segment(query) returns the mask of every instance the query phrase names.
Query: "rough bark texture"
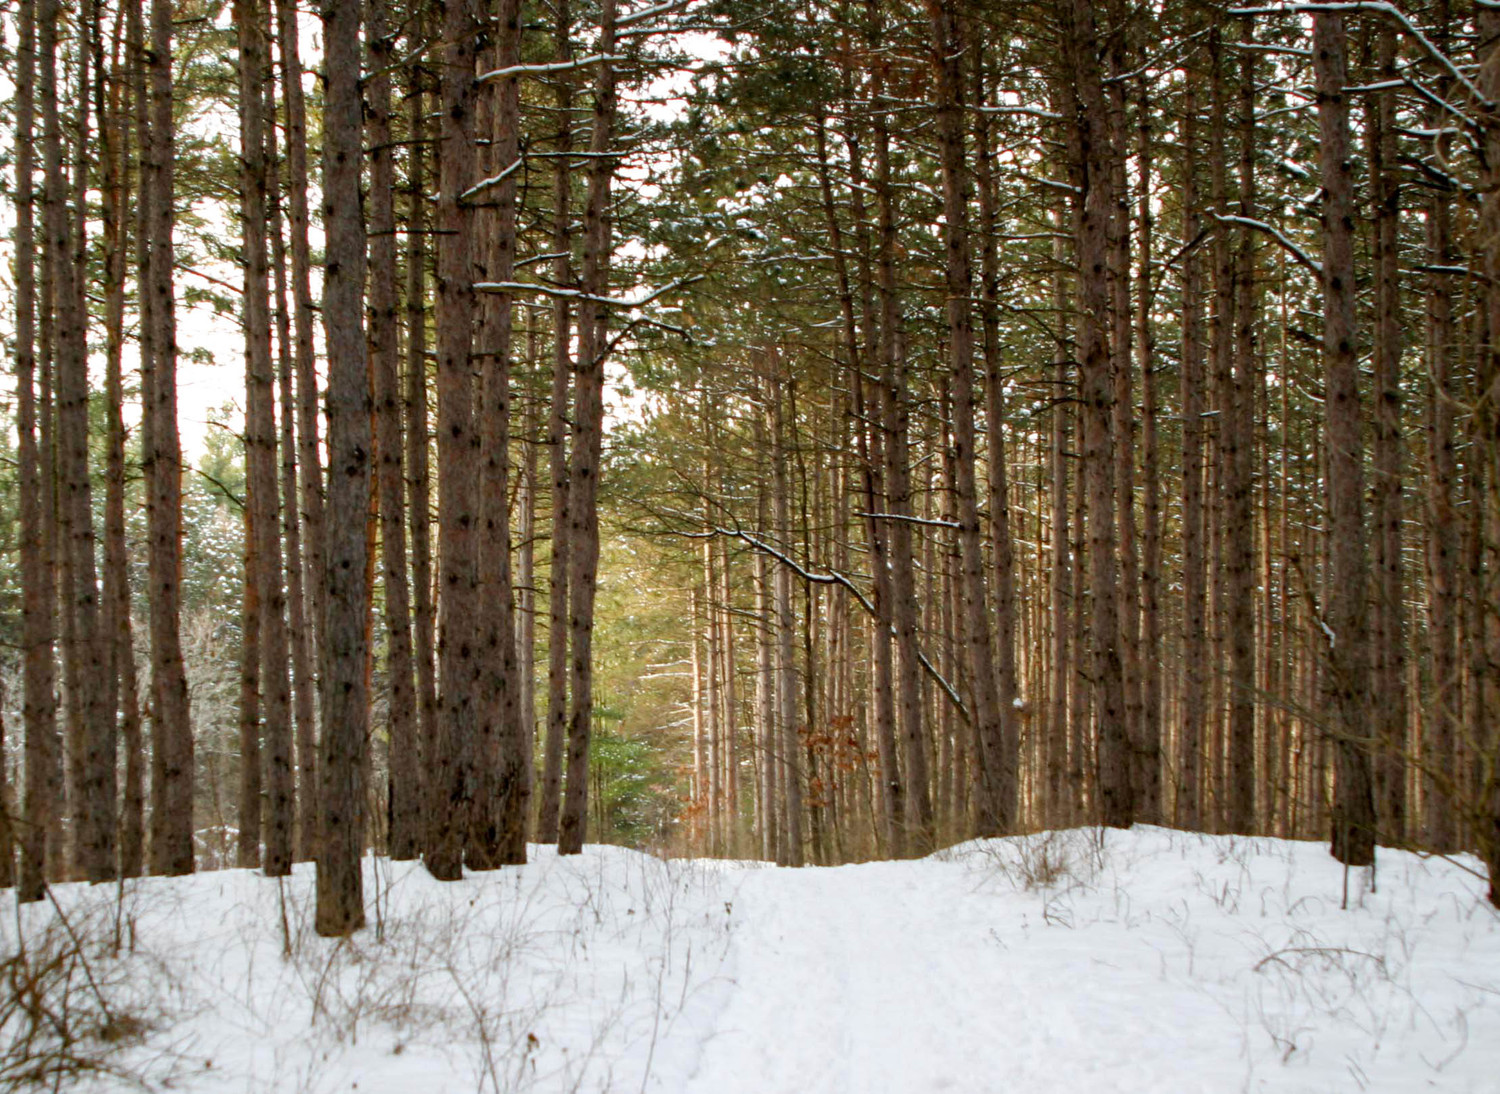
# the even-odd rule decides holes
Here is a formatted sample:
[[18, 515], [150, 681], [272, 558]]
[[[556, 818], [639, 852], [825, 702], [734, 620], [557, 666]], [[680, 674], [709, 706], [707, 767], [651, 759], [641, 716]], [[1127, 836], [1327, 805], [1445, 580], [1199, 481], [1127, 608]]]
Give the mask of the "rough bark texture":
[[1200, 826], [1203, 760], [1202, 743], [1206, 720], [1208, 640], [1207, 636], [1204, 477], [1204, 394], [1206, 386], [1202, 312], [1203, 286], [1202, 265], [1197, 244], [1201, 226], [1197, 182], [1198, 132], [1197, 71], [1189, 66], [1186, 83], [1186, 100], [1181, 167], [1183, 180], [1182, 341], [1181, 399], [1183, 423], [1182, 517], [1182, 590], [1183, 694], [1176, 749], [1176, 780], [1173, 821], [1181, 827], [1194, 829]]
[[266, 844], [264, 866], [269, 877], [289, 875], [294, 851], [295, 791], [292, 762], [292, 713], [285, 589], [280, 538], [279, 486], [276, 463], [277, 437], [274, 402], [275, 371], [272, 364], [270, 298], [266, 239], [268, 178], [263, 109], [263, 85], [270, 77], [267, 14], [256, 0], [238, 0], [236, 11], [240, 58], [242, 196], [241, 201], [245, 274], [244, 314], [245, 320], [247, 405], [245, 442], [250, 513], [246, 534], [254, 540], [252, 576], [259, 606], [259, 677], [264, 723]]
[[[438, 716], [431, 544], [427, 375], [426, 264], [425, 123], [427, 99], [418, 76], [412, 77], [409, 127], [412, 142], [408, 150], [408, 228], [406, 252], [406, 290], [405, 467], [410, 551], [419, 733], [419, 780], [414, 786], [422, 814], [417, 836], [419, 853], [425, 846], [431, 822], [425, 814], [431, 803], [431, 764], [438, 732]], [[420, 19], [412, 26], [409, 39], [419, 39], [425, 30]]]
[[973, 370], [972, 274], [967, 209], [969, 184], [964, 147], [964, 95], [961, 61], [963, 46], [953, 0], [927, 0], [936, 88], [937, 137], [943, 182], [947, 346], [955, 451], [955, 487], [962, 563], [963, 636], [974, 699], [972, 706], [981, 772], [977, 835], [995, 835], [1010, 832], [1015, 825], [1018, 796], [1017, 775], [1008, 738], [1014, 731], [1013, 712], [1000, 709], [985, 587], [985, 569], [977, 492]]
[[153, 754], [150, 857], [152, 874], [183, 875], [193, 871], [193, 805], [194, 751], [187, 687], [180, 640], [181, 512], [181, 454], [177, 421], [175, 304], [173, 291], [174, 157], [171, 46], [172, 6], [169, 0], [151, 0], [150, 41], [146, 54], [150, 80], [150, 127], [143, 181], [143, 200], [149, 200], [149, 278], [143, 297], [143, 330], [148, 330], [147, 370], [150, 374], [143, 413], [147, 441], [146, 470], [150, 500], [148, 516], [150, 539], [148, 567], [152, 656]]
[[479, 449], [473, 419], [474, 394], [470, 356], [475, 308], [472, 267], [472, 212], [459, 197], [474, 181], [476, 156], [473, 142], [475, 98], [474, 73], [478, 21], [470, 0], [446, 0], [443, 28], [442, 105], [439, 197], [435, 223], [439, 231], [436, 300], [440, 570], [439, 618], [440, 708], [435, 738], [427, 758], [429, 829], [426, 845], [426, 868], [441, 881], [461, 878], [464, 839], [473, 787], [467, 754], [477, 733], [477, 698], [474, 693], [477, 632], [475, 614], [477, 492], [474, 473]]
[[[552, 518], [549, 571], [548, 632], [548, 699], [537, 835], [539, 843], [557, 840], [562, 778], [563, 752], [567, 729], [568, 635], [567, 548], [569, 465], [567, 450], [570, 381], [573, 365], [571, 350], [571, 303], [561, 295], [553, 301], [553, 357], [547, 437]], [[571, 286], [571, 174], [566, 156], [572, 149], [571, 117], [573, 84], [565, 73], [557, 83], [556, 98], [557, 124], [553, 184], [552, 278], [559, 286]], [[570, 10], [567, 0], [558, 0], [553, 54], [557, 63], [566, 64], [572, 59]]]
[[356, 0], [326, 0], [322, 10], [327, 85], [323, 145], [323, 220], [326, 236], [323, 313], [328, 362], [329, 523], [325, 557], [326, 645], [321, 749], [319, 758], [321, 826], [317, 851], [316, 930], [322, 936], [345, 936], [365, 924], [361, 868], [365, 812], [365, 755], [369, 725], [366, 654], [369, 590], [366, 584], [366, 515], [370, 504], [371, 406], [362, 313], [366, 246], [361, 195], [360, 3]]
[[1078, 349], [1083, 408], [1083, 465], [1088, 507], [1088, 547], [1092, 601], [1091, 642], [1098, 745], [1097, 773], [1099, 820], [1111, 826], [1128, 827], [1133, 819], [1130, 743], [1126, 724], [1116, 596], [1115, 505], [1112, 416], [1114, 394], [1107, 341], [1101, 319], [1108, 314], [1107, 238], [1110, 207], [1107, 129], [1092, 5], [1083, 0], [1073, 0], [1069, 38], [1078, 103], [1077, 127], [1082, 175], [1077, 245], [1079, 278]]
[[[1248, 834], [1256, 830], [1256, 787], [1254, 599], [1253, 459], [1255, 454], [1253, 378], [1256, 352], [1255, 237], [1248, 228], [1240, 228], [1230, 281], [1235, 297], [1233, 308], [1233, 369], [1220, 418], [1224, 469], [1225, 530], [1224, 549], [1228, 597], [1226, 624], [1230, 649], [1227, 779], [1223, 814], [1226, 831]], [[1253, 163], [1255, 130], [1253, 92], [1254, 68], [1253, 53], [1243, 54], [1236, 121], [1240, 145], [1239, 206], [1241, 216], [1256, 217]], [[1244, 37], [1254, 39], [1248, 29]]]
[[[304, 557], [304, 589], [311, 600], [305, 613], [309, 648], [314, 651], [320, 692], [324, 675], [322, 656], [327, 644], [322, 640], [325, 610], [323, 519], [323, 477], [318, 421], [319, 396], [314, 365], [314, 334], [315, 312], [310, 273], [306, 112], [294, 0], [275, 0], [286, 131], [295, 345], [297, 427]], [[298, 859], [315, 858], [318, 827], [317, 734], [315, 724], [299, 722], [296, 746], [298, 773]]]
[[[592, 717], [592, 637], [599, 548], [597, 494], [603, 438], [603, 405], [606, 314], [599, 300], [606, 286], [610, 246], [609, 197], [616, 159], [606, 155], [613, 140], [616, 105], [616, 74], [611, 61], [601, 62], [594, 97], [588, 192], [583, 222], [584, 247], [579, 315], [579, 349], [576, 373], [568, 510], [571, 694], [565, 787], [559, 826], [559, 853], [581, 853], [586, 833], [588, 762]], [[607, 57], [615, 51], [617, 2], [602, 0], [599, 53]]]
[[[525, 752], [530, 747], [519, 720], [519, 685], [514, 625], [510, 525], [510, 430], [513, 297], [507, 290], [485, 293], [479, 338], [480, 392], [479, 530], [477, 556], [480, 597], [477, 677], [479, 682], [478, 797], [467, 843], [476, 869], [526, 862], [526, 823], [530, 793]], [[516, 260], [519, 80], [514, 76], [489, 84], [488, 183], [484, 197], [496, 207], [479, 218], [479, 236], [486, 241], [479, 257], [486, 281], [501, 285], [513, 280]], [[520, 62], [520, 0], [500, 0], [496, 11], [494, 60], [497, 68], [509, 68]]]
[[1313, 47], [1321, 144], [1320, 163], [1324, 197], [1323, 212], [1324, 373], [1326, 396], [1330, 570], [1325, 614], [1327, 662], [1324, 685], [1327, 716], [1336, 752], [1332, 851], [1337, 859], [1351, 866], [1373, 864], [1375, 843], [1374, 799], [1368, 736], [1368, 639], [1366, 617], [1368, 566], [1365, 538], [1363, 452], [1357, 370], [1356, 289], [1353, 258], [1354, 215], [1346, 85], [1346, 35], [1343, 14], [1321, 12], [1314, 15]]
[[[1375, 732], [1379, 749], [1376, 771], [1378, 819], [1382, 835], [1391, 842], [1403, 843], [1406, 828], [1407, 646], [1402, 528], [1404, 518], [1401, 359], [1404, 348], [1399, 260], [1400, 191], [1395, 174], [1395, 100], [1388, 92], [1366, 98], [1367, 132], [1373, 227], [1374, 291], [1374, 383], [1373, 480], [1371, 493], [1375, 576], [1372, 637]], [[1379, 81], [1397, 79], [1395, 30], [1387, 24], [1379, 30], [1376, 46]]]
[[30, 181], [34, 175], [35, 0], [26, 0], [20, 5], [16, 87], [16, 172], [27, 184], [17, 186], [15, 243], [16, 327], [16, 386], [19, 477], [20, 555], [23, 596], [25, 788], [20, 841], [22, 857], [17, 898], [28, 902], [43, 899], [50, 856], [61, 850], [48, 845], [59, 792], [55, 686], [54, 635], [55, 595], [45, 551], [42, 451], [38, 443], [38, 414], [36, 390], [36, 309], [34, 200]]
[[366, 126], [370, 150], [368, 331], [377, 432], [376, 451], [388, 689], [389, 786], [388, 790], [389, 846], [393, 859], [413, 859], [419, 854], [422, 805], [412, 658], [410, 594], [407, 579], [402, 437], [402, 399], [397, 317], [394, 154], [391, 145], [391, 79], [387, 69], [395, 55], [388, 5], [382, 0], [370, 0], [367, 12], [367, 47], [372, 75], [365, 87], [368, 106]]

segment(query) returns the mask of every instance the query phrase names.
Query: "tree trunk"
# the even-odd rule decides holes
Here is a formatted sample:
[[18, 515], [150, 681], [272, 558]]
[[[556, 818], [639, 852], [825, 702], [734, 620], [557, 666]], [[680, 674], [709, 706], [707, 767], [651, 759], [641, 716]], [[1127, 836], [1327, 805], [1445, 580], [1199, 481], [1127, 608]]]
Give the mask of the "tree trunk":
[[1346, 96], [1346, 35], [1343, 14], [1320, 12], [1313, 16], [1313, 47], [1321, 144], [1320, 161], [1324, 197], [1323, 224], [1324, 363], [1326, 394], [1330, 568], [1326, 606], [1327, 662], [1324, 689], [1336, 754], [1332, 849], [1334, 856], [1350, 867], [1374, 863], [1375, 819], [1370, 755], [1367, 746], [1369, 673], [1366, 610], [1368, 572], [1363, 499], [1363, 446], [1357, 372], [1356, 286], [1353, 259], [1353, 191]]
[[[1240, 228], [1229, 282], [1236, 298], [1224, 319], [1233, 318], [1233, 373], [1222, 392], [1220, 438], [1225, 479], [1223, 486], [1225, 506], [1224, 543], [1228, 598], [1226, 626], [1230, 648], [1227, 779], [1223, 818], [1226, 831], [1245, 834], [1256, 831], [1256, 782], [1253, 512], [1254, 402], [1253, 378], [1257, 348], [1255, 320], [1255, 240], [1250, 228]], [[1237, 125], [1240, 139], [1239, 207], [1241, 216], [1252, 218], [1257, 215], [1254, 181], [1254, 53], [1243, 53]], [[1227, 323], [1219, 335], [1226, 343], [1222, 351], [1228, 361], [1230, 329]], [[1253, 39], [1253, 29], [1246, 27], [1244, 38]]]
[[[295, 342], [297, 435], [300, 470], [302, 544], [305, 568], [304, 589], [312, 600], [304, 609], [308, 648], [314, 652], [320, 693], [326, 675], [322, 660], [327, 644], [323, 637], [328, 593], [323, 585], [324, 565], [323, 478], [318, 423], [319, 396], [315, 371], [314, 344], [315, 313], [310, 274], [306, 117], [295, 0], [275, 0], [286, 132]], [[316, 725], [299, 721], [296, 746], [298, 773], [298, 859], [314, 859], [319, 824]]]
[[235, 8], [240, 58], [242, 221], [245, 274], [246, 395], [247, 539], [253, 538], [253, 549], [248, 551], [259, 611], [259, 680], [264, 720], [267, 824], [265, 866], [267, 876], [284, 876], [291, 871], [295, 814], [290, 687], [278, 499], [279, 491], [276, 463], [277, 434], [273, 393], [275, 378], [271, 353], [271, 324], [266, 235], [268, 186], [262, 88], [270, 76], [266, 14], [255, 0], [239, 0]]
[[[611, 60], [600, 63], [594, 98], [588, 191], [583, 223], [584, 247], [579, 315], [579, 346], [575, 385], [573, 436], [569, 468], [568, 527], [568, 582], [570, 602], [571, 707], [567, 747], [566, 787], [560, 816], [558, 845], [560, 854], [580, 854], [586, 837], [588, 764], [593, 702], [592, 641], [599, 546], [597, 495], [603, 440], [603, 402], [607, 317], [600, 300], [606, 288], [610, 249], [609, 199], [616, 158], [607, 155], [613, 142], [616, 107], [616, 73]], [[606, 57], [615, 52], [617, 0], [602, 0], [599, 52]]]
[[439, 645], [441, 696], [438, 732], [426, 764], [429, 777], [429, 831], [426, 850], [426, 868], [439, 880], [461, 879], [464, 841], [474, 787], [470, 756], [478, 725], [477, 697], [474, 693], [477, 629], [475, 526], [478, 500], [474, 472], [479, 451], [473, 418], [472, 330], [475, 308], [472, 263], [473, 212], [461, 196], [474, 181], [476, 156], [473, 140], [476, 95], [473, 76], [479, 23], [468, 0], [456, 0], [447, 6], [443, 30], [442, 109], [436, 303], [440, 554]]
[[[571, 352], [571, 303], [561, 295], [553, 301], [553, 359], [547, 436], [552, 517], [549, 574], [549, 610], [548, 715], [545, 735], [537, 839], [549, 843], [557, 841], [561, 791], [563, 750], [567, 732], [568, 632], [567, 548], [569, 467], [567, 444], [569, 412], [569, 383], [573, 367]], [[559, 77], [556, 88], [557, 123], [553, 183], [552, 279], [558, 286], [571, 286], [571, 174], [567, 157], [572, 148], [571, 116], [574, 87], [566, 72]], [[554, 54], [559, 65], [572, 61], [571, 24], [568, 0], [558, 0]]]
[[388, 807], [389, 821], [388, 843], [392, 859], [410, 860], [420, 853], [423, 804], [413, 679], [410, 596], [407, 578], [402, 435], [402, 400], [397, 322], [395, 184], [391, 128], [391, 80], [388, 71], [396, 49], [386, 0], [369, 0], [366, 13], [366, 40], [371, 76], [365, 84], [367, 106], [366, 127], [371, 159], [368, 254], [369, 290], [367, 316], [376, 428], [376, 467], [387, 656], [389, 769]]
[[977, 497], [973, 375], [972, 274], [968, 234], [968, 184], [964, 145], [964, 97], [961, 71], [962, 41], [953, 0], [927, 0], [936, 88], [936, 116], [943, 185], [947, 348], [954, 428], [956, 500], [962, 561], [963, 634], [974, 697], [972, 707], [980, 764], [978, 835], [1006, 834], [1014, 828], [1017, 803], [1013, 711], [1001, 711], [987, 611], [981, 531]]
[[1182, 360], [1181, 399], [1183, 426], [1183, 457], [1182, 484], [1183, 692], [1175, 758], [1177, 770], [1173, 820], [1180, 828], [1197, 829], [1202, 826], [1203, 741], [1207, 717], [1208, 667], [1208, 640], [1206, 610], [1207, 569], [1205, 547], [1206, 518], [1204, 495], [1204, 394], [1206, 387], [1202, 305], [1203, 297], [1202, 261], [1197, 245], [1201, 227], [1196, 170], [1201, 149], [1198, 142], [1198, 68], [1190, 64], [1186, 77], [1184, 122], [1182, 139], [1183, 227], [1181, 356]]
[[193, 806], [194, 752], [187, 687], [180, 642], [181, 458], [177, 421], [175, 305], [173, 287], [173, 181], [175, 146], [172, 111], [171, 29], [173, 12], [170, 0], [151, 0], [150, 41], [145, 56], [150, 82], [150, 122], [142, 190], [148, 209], [149, 276], [143, 299], [142, 330], [147, 333], [146, 371], [150, 373], [142, 415], [147, 446], [150, 612], [152, 651], [153, 765], [150, 855], [153, 874], [182, 875], [193, 871]]
[[[419, 760], [411, 789], [416, 796], [419, 828], [415, 836], [419, 853], [425, 846], [432, 819], [426, 815], [433, 801], [432, 773], [438, 735], [438, 717], [431, 548], [426, 312], [426, 183], [424, 155], [427, 101], [419, 74], [411, 75], [408, 165], [408, 208], [406, 262], [405, 468], [411, 551], [411, 571], [419, 737], [412, 747]], [[407, 37], [414, 46], [423, 41], [424, 21], [416, 20]]]
[[[1367, 132], [1373, 226], [1375, 344], [1374, 351], [1375, 416], [1372, 506], [1375, 580], [1372, 636], [1375, 731], [1379, 751], [1376, 772], [1378, 821], [1383, 835], [1396, 844], [1404, 842], [1406, 824], [1407, 676], [1407, 646], [1402, 526], [1404, 521], [1401, 362], [1404, 347], [1399, 263], [1400, 189], [1394, 176], [1396, 111], [1394, 96], [1388, 91], [1367, 98]], [[1395, 30], [1386, 24], [1377, 32], [1377, 81], [1397, 80]]]
[[1084, 0], [1073, 0], [1068, 38], [1073, 54], [1073, 73], [1078, 89], [1078, 124], [1082, 174], [1077, 251], [1079, 270], [1078, 353], [1083, 406], [1083, 471], [1087, 488], [1090, 583], [1092, 591], [1091, 633], [1098, 744], [1098, 817], [1108, 826], [1129, 827], [1133, 819], [1130, 743], [1127, 730], [1116, 596], [1115, 504], [1112, 415], [1115, 394], [1110, 373], [1109, 347], [1101, 319], [1108, 314], [1107, 241], [1110, 198], [1108, 135], [1092, 6]]
[[319, 803], [322, 822], [318, 841], [315, 928], [321, 936], [345, 936], [364, 925], [361, 861], [365, 820], [365, 756], [369, 717], [366, 671], [366, 622], [369, 612], [366, 564], [365, 516], [370, 506], [371, 413], [368, 366], [362, 318], [366, 246], [361, 197], [360, 3], [356, 0], [325, 0], [322, 12], [327, 87], [323, 143], [323, 221], [326, 235], [323, 314], [328, 360], [329, 523], [325, 559], [326, 631]]
[[43, 899], [50, 859], [61, 851], [48, 843], [59, 794], [54, 651], [55, 592], [47, 559], [43, 496], [45, 490], [44, 450], [38, 448], [38, 413], [35, 386], [36, 358], [36, 310], [34, 196], [34, 84], [36, 64], [35, 0], [22, 0], [19, 13], [19, 42], [16, 59], [16, 161], [15, 296], [16, 384], [19, 478], [20, 558], [23, 599], [25, 782], [18, 900], [35, 901]]
[[[529, 747], [519, 720], [519, 684], [516, 659], [509, 517], [511, 368], [514, 299], [509, 291], [487, 291], [481, 310], [480, 361], [480, 399], [479, 528], [477, 556], [480, 595], [477, 675], [480, 725], [477, 787], [480, 792], [468, 842], [475, 868], [526, 862], [526, 822], [530, 797], [525, 750]], [[517, 76], [493, 81], [487, 112], [490, 120], [489, 165], [487, 196], [497, 206], [478, 217], [479, 236], [487, 242], [479, 256], [487, 281], [504, 285], [514, 278], [517, 228], [516, 169], [518, 165], [519, 85]], [[501, 0], [496, 13], [495, 65], [502, 70], [520, 63], [520, 0]]]

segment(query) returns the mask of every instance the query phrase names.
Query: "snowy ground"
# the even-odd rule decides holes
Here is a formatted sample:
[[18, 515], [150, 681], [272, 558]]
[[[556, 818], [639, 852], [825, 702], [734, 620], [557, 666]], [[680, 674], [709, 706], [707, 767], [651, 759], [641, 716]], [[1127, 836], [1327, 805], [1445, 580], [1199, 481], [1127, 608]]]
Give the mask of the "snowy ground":
[[[967, 844], [922, 861], [791, 871], [737, 863], [665, 861], [602, 846], [568, 860], [535, 848], [533, 864], [441, 886], [412, 864], [367, 863], [372, 927], [344, 944], [312, 935], [310, 870], [282, 884], [240, 871], [134, 882], [124, 889], [59, 886], [58, 906], [28, 906], [0, 924], [0, 1090], [20, 1073], [15, 1061], [29, 1022], [14, 1001], [44, 1002], [28, 1055], [41, 1060], [65, 1025], [77, 1034], [67, 1066], [89, 1068], [78, 1088], [113, 1092], [149, 1085], [204, 1092], [704, 1091], [713, 1094], [1110, 1091], [1500, 1091], [1500, 922], [1466, 865], [1382, 850], [1374, 891], [1364, 870], [1349, 875], [1349, 910], [1341, 910], [1345, 877], [1320, 845], [1198, 836], [1145, 827], [1128, 833], [1087, 830]], [[18, 930], [28, 937], [27, 961], [16, 960]]]

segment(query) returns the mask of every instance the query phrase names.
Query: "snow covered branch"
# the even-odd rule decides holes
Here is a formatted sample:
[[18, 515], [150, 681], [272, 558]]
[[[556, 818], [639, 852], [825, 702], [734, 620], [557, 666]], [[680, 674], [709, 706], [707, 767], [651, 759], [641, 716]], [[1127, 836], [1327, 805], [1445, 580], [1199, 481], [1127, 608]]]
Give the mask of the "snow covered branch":
[[1236, 215], [1222, 215], [1213, 210], [1208, 210], [1209, 215], [1222, 224], [1232, 224], [1260, 231], [1272, 237], [1299, 263], [1315, 275], [1321, 278], [1323, 270], [1322, 264], [1293, 242], [1282, 232], [1274, 226], [1260, 220]]

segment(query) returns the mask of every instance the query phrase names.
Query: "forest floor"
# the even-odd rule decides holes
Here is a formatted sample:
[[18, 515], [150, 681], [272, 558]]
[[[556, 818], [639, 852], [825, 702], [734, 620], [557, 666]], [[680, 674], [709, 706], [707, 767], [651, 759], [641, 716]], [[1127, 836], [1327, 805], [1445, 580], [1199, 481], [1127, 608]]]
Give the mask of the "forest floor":
[[1445, 861], [1382, 849], [1374, 886], [1366, 870], [1345, 874], [1320, 845], [1138, 828], [1130, 832], [1081, 830], [964, 844], [923, 860], [792, 871], [748, 863], [670, 860], [603, 846], [568, 859], [534, 847], [532, 865], [436, 884], [416, 865], [366, 860], [370, 928], [341, 943], [311, 933], [311, 868], [281, 883], [239, 870], [111, 887], [56, 886], [56, 902], [14, 910], [0, 928], [0, 1089], [20, 1087], [26, 1074], [77, 1079], [76, 1089], [415, 1094], [496, 1091], [699, 1091], [722, 1094], [1110, 1091], [1500, 1091], [1500, 922], [1469, 859]]

